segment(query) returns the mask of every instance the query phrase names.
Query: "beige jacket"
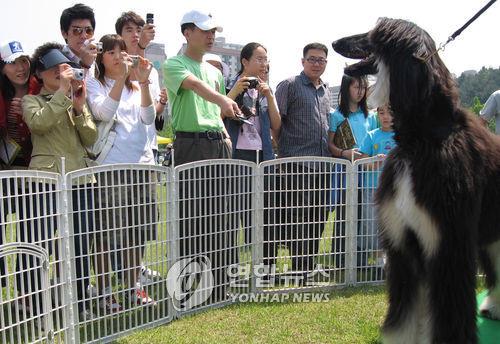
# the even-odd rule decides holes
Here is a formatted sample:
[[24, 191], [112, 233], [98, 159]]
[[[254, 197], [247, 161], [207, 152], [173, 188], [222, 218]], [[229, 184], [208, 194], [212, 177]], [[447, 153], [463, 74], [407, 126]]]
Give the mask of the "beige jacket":
[[79, 116], [75, 116], [72, 110], [72, 101], [60, 91], [51, 94], [43, 87], [39, 95], [27, 95], [23, 97], [23, 117], [31, 132], [31, 138], [33, 146], [32, 156], [29, 168], [39, 170], [61, 173], [61, 157], [65, 157], [65, 171], [68, 172], [87, 167], [88, 156], [84, 146], [89, 146], [94, 143], [97, 137], [97, 130], [88, 107], [84, 106], [83, 113]]

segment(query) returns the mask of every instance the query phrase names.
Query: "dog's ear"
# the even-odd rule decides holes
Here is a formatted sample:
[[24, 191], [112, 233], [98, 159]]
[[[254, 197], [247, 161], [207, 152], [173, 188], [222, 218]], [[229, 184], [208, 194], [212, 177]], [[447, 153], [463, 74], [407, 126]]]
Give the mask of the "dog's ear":
[[412, 58], [401, 58], [391, 61], [390, 70], [390, 102], [396, 108], [401, 110], [406, 113], [417, 113], [423, 110], [429, 104], [425, 104], [425, 100], [428, 99], [434, 84], [434, 77], [429, 68], [429, 65], [418, 59]]

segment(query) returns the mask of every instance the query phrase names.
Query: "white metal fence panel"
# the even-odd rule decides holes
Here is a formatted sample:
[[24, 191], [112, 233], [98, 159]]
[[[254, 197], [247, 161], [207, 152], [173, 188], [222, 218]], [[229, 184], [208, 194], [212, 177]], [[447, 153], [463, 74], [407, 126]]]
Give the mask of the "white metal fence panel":
[[382, 282], [385, 278], [384, 273], [384, 265], [385, 259], [379, 243], [379, 233], [377, 225], [374, 203], [374, 197], [381, 171], [384, 158], [374, 157], [360, 160], [354, 162], [354, 169], [356, 180], [353, 186], [355, 190], [353, 194], [356, 200], [353, 204], [353, 210], [356, 212], [353, 217], [356, 221], [356, 240], [351, 250], [354, 254], [356, 265], [356, 283], [364, 283]]
[[166, 284], [168, 269], [172, 262], [171, 214], [172, 210], [172, 181], [171, 170], [163, 167], [138, 164], [118, 164], [75, 171], [67, 175], [68, 219], [72, 230], [70, 236], [73, 295], [73, 313], [78, 322], [75, 341], [88, 342], [110, 341], [125, 334], [139, 329], [158, 325], [172, 320], [172, 312]]
[[177, 317], [240, 301], [239, 296], [259, 292], [266, 293], [308, 291], [384, 281], [383, 257], [378, 244], [373, 198], [382, 162], [379, 158], [362, 159], [353, 164], [347, 160], [315, 157], [302, 157], [267, 161], [258, 166], [251, 162], [236, 160], [200, 161], [171, 168], [138, 164], [125, 164], [102, 166], [70, 172], [63, 178], [55, 174], [30, 171], [0, 171], [2, 201], [0, 205], [0, 275], [1, 287], [0, 340], [5, 343], [56, 341], [73, 343], [108, 342], [133, 331], [169, 322]]
[[175, 308], [180, 315], [230, 303], [232, 295], [244, 292], [250, 287], [249, 274], [247, 268], [251, 267], [252, 255], [251, 251], [253, 230], [256, 219], [256, 200], [252, 191], [255, 186], [254, 178], [256, 165], [248, 161], [222, 160], [199, 161], [175, 167], [176, 195], [175, 203], [177, 207], [176, 216], [178, 269], [172, 273], [171, 293]]
[[68, 303], [66, 269], [64, 262], [65, 229], [61, 221], [60, 178], [58, 174], [36, 171], [0, 171], [0, 248], [2, 253], [0, 257], [0, 278], [1, 286], [0, 301], [1, 306], [0, 321], [0, 339], [3, 343], [42, 342], [64, 342], [68, 336], [69, 323], [67, 319], [67, 307]]
[[296, 289], [341, 286], [348, 282], [346, 271], [346, 241], [348, 237], [345, 212], [338, 211], [340, 206], [345, 206], [345, 190], [348, 182], [347, 178], [350, 165], [344, 160], [313, 157], [302, 157], [273, 160], [262, 163], [259, 169], [260, 189], [256, 192], [261, 195], [262, 237], [262, 263], [266, 272], [258, 285], [264, 291], [277, 291], [291, 288]]

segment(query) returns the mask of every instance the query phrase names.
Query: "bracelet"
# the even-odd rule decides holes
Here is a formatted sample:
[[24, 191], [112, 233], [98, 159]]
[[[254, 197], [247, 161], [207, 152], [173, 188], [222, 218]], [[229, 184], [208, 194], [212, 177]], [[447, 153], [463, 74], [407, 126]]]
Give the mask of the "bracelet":
[[162, 102], [160, 99], [159, 103], [163, 105], [166, 105], [168, 103], [166, 102]]
[[138, 41], [138, 46], [141, 50], [145, 50], [146, 48], [147, 47], [142, 47]]

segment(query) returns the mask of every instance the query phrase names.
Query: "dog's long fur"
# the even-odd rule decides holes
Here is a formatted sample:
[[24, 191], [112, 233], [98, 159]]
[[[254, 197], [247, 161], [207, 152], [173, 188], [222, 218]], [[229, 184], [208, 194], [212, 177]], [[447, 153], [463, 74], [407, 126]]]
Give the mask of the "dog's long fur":
[[485, 274], [489, 295], [480, 308], [482, 314], [500, 320], [500, 138], [489, 132], [475, 116], [459, 106], [458, 93], [454, 80], [438, 55], [433, 39], [423, 30], [414, 24], [403, 20], [381, 18], [374, 29], [368, 33], [344, 38], [333, 43], [334, 50], [347, 57], [361, 58], [365, 60], [346, 68], [345, 74], [364, 75], [379, 72], [377, 83], [381, 89], [374, 93], [379, 95], [378, 103], [389, 102], [393, 110], [395, 136], [398, 146], [389, 155], [384, 167], [376, 197], [382, 242], [388, 258], [387, 277], [389, 308], [383, 327], [384, 343], [477, 343], [475, 287], [478, 259]]

